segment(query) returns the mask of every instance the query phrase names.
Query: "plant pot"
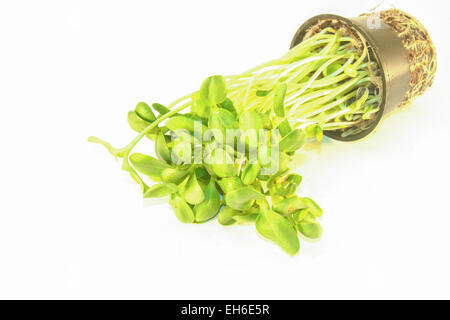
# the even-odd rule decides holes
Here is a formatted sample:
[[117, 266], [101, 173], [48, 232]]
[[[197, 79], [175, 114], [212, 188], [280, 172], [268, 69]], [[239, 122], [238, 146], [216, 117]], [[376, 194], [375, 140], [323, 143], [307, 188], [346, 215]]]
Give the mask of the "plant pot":
[[295, 35], [291, 44], [291, 48], [303, 41], [305, 37], [311, 28], [318, 25], [322, 21], [337, 21], [349, 27], [358, 33], [365, 39], [368, 46], [371, 50], [371, 59], [377, 62], [381, 70], [382, 86], [382, 102], [377, 116], [367, 129], [359, 133], [345, 137], [341, 136], [340, 132], [336, 131], [329, 131], [325, 133], [330, 138], [341, 141], [355, 141], [364, 138], [374, 131], [380, 122], [382, 118], [388, 114], [400, 105], [404, 101], [409, 88], [411, 77], [410, 68], [410, 64], [408, 60], [408, 52], [405, 48], [402, 40], [394, 30], [379, 18], [375, 21], [378, 17], [365, 15], [358, 17], [348, 19], [337, 15], [329, 14], [322, 14], [314, 17], [310, 19], [301, 26]]

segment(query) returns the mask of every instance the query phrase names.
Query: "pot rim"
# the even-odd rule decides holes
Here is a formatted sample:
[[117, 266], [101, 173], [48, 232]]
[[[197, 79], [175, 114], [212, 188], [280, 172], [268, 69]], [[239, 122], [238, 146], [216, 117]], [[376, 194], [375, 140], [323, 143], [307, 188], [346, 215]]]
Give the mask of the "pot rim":
[[[368, 16], [362, 16], [355, 18], [346, 18], [339, 15], [331, 14], [320, 14], [309, 19], [298, 29], [291, 43], [291, 48], [301, 42], [311, 27], [324, 20], [337, 20], [346, 24], [350, 27], [359, 32], [369, 45], [371, 55], [376, 61], [381, 70], [382, 89], [382, 100], [380, 106], [380, 110], [372, 123], [365, 130], [353, 135], [342, 137], [339, 131], [329, 131], [323, 133], [334, 140], [349, 142], [359, 140], [364, 138], [371, 134], [378, 126], [383, 116], [397, 107], [400, 101], [397, 102], [399, 96], [404, 97], [408, 89], [410, 77], [407, 54], [400, 39], [395, 32], [380, 19], [381, 27], [374, 31], [369, 28], [367, 24]], [[375, 31], [378, 31], [384, 39], [383, 40], [387, 41], [399, 51], [397, 54], [403, 64], [396, 68], [389, 66], [383, 57], [388, 54], [383, 52], [377, 43], [375, 35]], [[397, 94], [393, 94], [392, 85], [393, 80], [400, 82], [398, 91], [404, 91]], [[404, 76], [407, 69], [408, 77]]]

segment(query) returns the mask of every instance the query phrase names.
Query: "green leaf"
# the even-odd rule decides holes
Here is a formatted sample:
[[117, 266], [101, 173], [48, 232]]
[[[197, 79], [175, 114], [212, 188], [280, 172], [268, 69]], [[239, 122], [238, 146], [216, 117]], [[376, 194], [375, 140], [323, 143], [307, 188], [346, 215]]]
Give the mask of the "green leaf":
[[191, 113], [194, 114], [203, 119], [208, 119], [210, 114], [211, 107], [207, 104], [201, 99], [200, 100], [200, 96], [199, 92], [196, 92], [191, 95], [191, 98], [193, 102], [191, 106]]
[[[131, 128], [135, 131], [140, 133], [141, 132], [145, 130], [151, 123], [143, 119], [134, 111], [130, 111], [128, 114], [128, 123]], [[152, 129], [147, 135], [147, 137], [153, 140], [155, 138], [155, 134], [160, 130], [157, 126], [156, 128]]]
[[193, 159], [193, 148], [196, 143], [198, 143], [198, 140], [188, 132], [183, 130], [178, 130], [172, 134], [172, 141], [169, 142], [168, 145], [171, 149], [171, 158], [172, 162], [176, 165], [180, 165], [184, 163], [187, 164], [191, 164]]
[[254, 149], [258, 148], [260, 142], [259, 142], [261, 130], [265, 129], [264, 128], [264, 121], [262, 116], [258, 112], [251, 110], [247, 110], [240, 114], [239, 121], [239, 125], [242, 131], [240, 137], [239, 143], [243, 145], [250, 149]]
[[233, 219], [240, 223], [244, 223], [245, 224], [250, 223], [254, 223], [256, 220], [259, 214], [255, 213], [250, 213], [252, 214], [238, 214], [233, 216]]
[[306, 208], [308, 208], [311, 213], [312, 214], [316, 217], [319, 218], [323, 215], [323, 211], [317, 203], [313, 200], [309, 198], [301, 198], [303, 206]]
[[144, 102], [139, 102], [136, 106], [135, 111], [139, 117], [151, 123], [152, 121], [153, 123], [156, 119], [156, 117], [149, 106]]
[[171, 167], [169, 165], [161, 161], [150, 156], [138, 153], [130, 155], [130, 160], [132, 165], [140, 172], [154, 179], [160, 179], [163, 170]]
[[321, 142], [323, 138], [323, 129], [320, 125], [314, 124], [314, 125], [307, 126], [305, 130], [308, 138], [317, 138], [315, 139], [319, 142]]
[[240, 116], [239, 121], [240, 126], [242, 130], [246, 131], [250, 129], [255, 130], [257, 135], [259, 134], [259, 130], [265, 129], [264, 128], [264, 123], [262, 118], [260, 114], [257, 112], [253, 110], [248, 110], [243, 112]]
[[219, 178], [223, 178], [235, 176], [237, 173], [237, 169], [234, 163], [232, 156], [225, 150], [216, 148], [212, 152], [209, 159], [210, 166], [212, 170]]
[[218, 215], [218, 220], [221, 225], [228, 226], [233, 224], [237, 222], [235, 221], [237, 220], [233, 219], [233, 216], [238, 215], [240, 212], [231, 208], [227, 206], [224, 206], [220, 211]]
[[237, 116], [237, 111], [233, 104], [233, 102], [228, 98], [223, 101], [223, 102], [218, 105], [219, 107], [229, 111], [230, 112], [236, 116]]
[[192, 209], [182, 198], [179, 194], [176, 193], [171, 195], [171, 199], [169, 203], [172, 207], [179, 221], [183, 223], [193, 223], [195, 219], [194, 213]]
[[278, 129], [282, 137], [284, 137], [289, 134], [292, 130], [292, 129], [290, 125], [288, 120], [286, 119], [279, 124]]
[[184, 170], [180, 170], [172, 168], [167, 168], [162, 171], [161, 177], [162, 181], [166, 182], [167, 183], [173, 183], [177, 185], [184, 181], [187, 175], [188, 175], [188, 171]]
[[185, 130], [192, 134], [194, 134], [196, 124], [197, 122], [197, 127], [202, 130], [201, 133], [203, 134], [207, 129], [207, 127], [203, 125], [203, 123], [190, 117], [184, 116], [177, 116], [171, 118], [166, 122], [166, 126], [172, 131]]
[[264, 97], [268, 95], [272, 90], [257, 90], [256, 92], [256, 96], [259, 97]]
[[257, 191], [251, 187], [245, 187], [233, 190], [225, 195], [225, 203], [233, 209], [241, 211], [245, 211], [250, 209], [253, 205], [256, 200], [264, 200], [265, 196]]
[[167, 143], [165, 135], [161, 132], [160, 132], [157, 137], [155, 141], [155, 152], [157, 156], [160, 160], [164, 161], [169, 164], [171, 163], [171, 154], [168, 146]]
[[265, 192], [261, 182], [257, 180], [255, 180], [255, 182], [251, 185], [254, 189], [262, 194], [265, 194]]
[[277, 86], [275, 93], [274, 100], [274, 111], [277, 116], [281, 118], [285, 118], [284, 102], [287, 89], [287, 87], [286, 83], [282, 83]]
[[342, 65], [336, 62], [330, 65], [326, 68], [324, 69], [323, 73], [322, 73], [324, 77], [325, 77], [334, 73], [342, 68]]
[[257, 151], [258, 151], [258, 160], [261, 166], [264, 167], [270, 167], [272, 163], [272, 153], [271, 146], [270, 146], [266, 144], [261, 144], [263, 145], [260, 145]]
[[298, 231], [304, 236], [307, 238], [315, 240], [320, 238], [322, 235], [322, 228], [320, 224], [318, 223], [309, 223], [305, 222], [307, 223], [299, 223], [297, 226]]
[[289, 171], [288, 169], [284, 170], [281, 170], [277, 173], [271, 176], [269, 180], [267, 182], [267, 188], [272, 188], [276, 183], [278, 179], [279, 179]]
[[228, 193], [234, 190], [244, 187], [244, 185], [240, 178], [235, 176], [233, 177], [224, 178], [218, 181], [217, 182], [221, 189], [222, 189], [223, 193]]
[[273, 127], [272, 122], [270, 118], [270, 111], [266, 113], [264, 113], [260, 115], [263, 123], [263, 128], [269, 130], [271, 130]]
[[273, 211], [264, 207], [256, 220], [256, 228], [258, 232], [264, 237], [274, 242], [278, 245], [284, 250], [288, 253], [292, 255], [296, 254], [300, 250], [300, 245], [296, 230], [294, 228], [288, 221], [287, 219]]
[[139, 117], [135, 111], [130, 111], [128, 114], [128, 122], [130, 127], [137, 132], [141, 132], [147, 128], [151, 123]]
[[252, 185], [256, 180], [260, 172], [261, 168], [262, 167], [258, 164], [260, 163], [251, 164], [253, 163], [248, 163], [244, 169], [242, 173], [241, 178], [242, 182], [246, 185]]
[[197, 180], [195, 172], [192, 172], [179, 186], [180, 194], [181, 194], [184, 200], [190, 204], [195, 205], [199, 204], [204, 201], [205, 197], [205, 195], [202, 189]]
[[295, 129], [285, 136], [285, 138], [284, 136], [280, 142], [279, 147], [280, 152], [285, 152], [287, 153], [294, 152], [301, 148], [305, 145], [307, 138], [307, 137], [304, 131], [299, 129]]
[[210, 177], [207, 171], [204, 167], [197, 167], [195, 170], [195, 172], [198, 180], [199, 179], [210, 179]]
[[226, 90], [226, 82], [224, 76], [211, 76], [206, 79], [203, 83], [200, 89], [200, 98], [205, 104], [210, 106], [214, 106], [221, 103], [225, 101], [227, 93]]
[[178, 191], [178, 189], [176, 185], [171, 183], [160, 183], [152, 186], [148, 188], [148, 189], [144, 194], [144, 198], [160, 198], [169, 195]]
[[183, 116], [187, 117], [196, 121], [200, 121], [201, 123], [202, 124], [207, 127], [208, 123], [208, 118], [205, 119], [199, 116], [192, 112], [187, 113], [183, 114]]
[[223, 144], [227, 141], [226, 140], [227, 130], [231, 130], [238, 129], [239, 125], [234, 114], [229, 111], [225, 109], [217, 109], [210, 113], [209, 124], [209, 129], [215, 129], [221, 131], [223, 141], [218, 141]]
[[170, 109], [166, 107], [161, 104], [157, 103], [153, 103], [152, 105], [153, 109], [154, 109], [161, 115], [163, 115], [171, 111], [170, 110]]
[[301, 222], [304, 223], [314, 223], [316, 219], [316, 217], [311, 213], [309, 209], [305, 208], [294, 212], [293, 216], [292, 214], [294, 220], [297, 224]]
[[280, 196], [287, 197], [293, 195], [300, 185], [302, 181], [302, 177], [300, 175], [296, 174], [291, 174], [284, 177], [281, 177], [277, 179], [270, 185], [269, 189], [272, 196]]
[[294, 196], [284, 199], [274, 204], [274, 205], [273, 209], [277, 212], [284, 215], [288, 215], [298, 210], [304, 209], [305, 207], [300, 197], [294, 195]]
[[204, 191], [204, 196], [205, 198], [203, 202], [199, 204], [194, 207], [195, 218], [196, 222], [204, 222], [211, 219], [217, 215], [219, 210], [221, 206], [221, 200], [220, 195], [216, 188], [214, 179], [211, 179], [209, 184], [206, 187]]
[[323, 138], [323, 128], [320, 126], [318, 124], [314, 130], [314, 136], [318, 142], [322, 142]]
[[196, 115], [204, 119], [209, 119], [207, 118], [211, 115], [210, 114], [211, 107], [203, 102], [203, 100], [198, 99], [194, 101], [191, 107], [191, 112]]

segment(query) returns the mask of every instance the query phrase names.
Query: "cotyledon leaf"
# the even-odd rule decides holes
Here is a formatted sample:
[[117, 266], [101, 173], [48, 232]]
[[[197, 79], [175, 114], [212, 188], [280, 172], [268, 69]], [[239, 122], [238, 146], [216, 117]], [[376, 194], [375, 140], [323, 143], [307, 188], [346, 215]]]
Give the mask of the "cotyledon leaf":
[[287, 87], [286, 83], [282, 83], [277, 86], [274, 97], [274, 111], [277, 116], [281, 118], [285, 118], [284, 102], [287, 89]]
[[171, 155], [169, 147], [168, 147], [165, 135], [161, 132], [160, 131], [155, 141], [155, 152], [157, 156], [160, 160], [164, 161], [169, 164], [171, 163], [172, 159], [171, 160]]
[[147, 103], [143, 102], [139, 102], [136, 106], [135, 108], [135, 112], [136, 112], [138, 116], [147, 121], [151, 123], [152, 121], [153, 123], [156, 119], [156, 117]]
[[321, 126], [317, 125], [314, 130], [314, 136], [319, 143], [322, 142], [323, 138], [323, 128]]
[[185, 170], [178, 169], [172, 168], [167, 168], [162, 171], [161, 177], [162, 181], [169, 183], [173, 183], [177, 185], [184, 181], [184, 180], [188, 174], [189, 173]]
[[270, 193], [273, 196], [283, 196], [285, 197], [293, 195], [300, 185], [302, 181], [302, 176], [301, 176], [297, 174], [290, 174], [286, 176], [276, 179], [274, 183], [269, 187]]
[[191, 108], [191, 112], [200, 117], [204, 119], [206, 119], [209, 117], [211, 108], [210, 106], [205, 104], [202, 100], [198, 99], [199, 100], [194, 101]]
[[145, 120], [138, 116], [138, 114], [134, 111], [130, 111], [128, 114], [128, 123], [131, 128], [137, 132], [141, 132], [147, 128], [151, 123]]
[[211, 219], [216, 216], [221, 206], [221, 200], [220, 195], [216, 188], [214, 179], [211, 179], [209, 183], [204, 190], [204, 201], [194, 207], [195, 218], [196, 222], [204, 222]]
[[273, 128], [273, 124], [271, 119], [270, 110], [269, 111], [269, 112], [261, 114], [261, 116], [263, 123], [263, 128], [269, 130], [271, 130]]
[[256, 92], [256, 96], [259, 97], [264, 97], [268, 95], [272, 90], [257, 90]]
[[259, 214], [253, 213], [249, 214], [238, 214], [233, 216], [232, 218], [238, 222], [241, 223], [251, 223], [255, 222]]
[[228, 98], [223, 101], [223, 102], [218, 105], [219, 107], [227, 110], [232, 113], [232, 114], [237, 115], [237, 112], [235, 107], [234, 106], [233, 102]]
[[180, 222], [185, 223], [192, 223], [195, 221], [195, 217], [194, 213], [192, 209], [183, 199], [178, 193], [174, 193], [173, 195], [172, 193], [169, 203], [172, 207], [174, 210], [176, 216]]
[[235, 223], [237, 222], [235, 221], [237, 220], [233, 219], [233, 216], [240, 214], [240, 211], [235, 210], [227, 206], [224, 206], [220, 211], [218, 215], [218, 220], [220, 224], [225, 226], [229, 226]]
[[172, 183], [158, 183], [148, 188], [146, 192], [144, 194], [144, 198], [160, 198], [174, 193], [178, 191], [178, 189], [176, 185]]
[[224, 77], [218, 75], [209, 77], [203, 82], [199, 92], [201, 100], [207, 105], [214, 106], [221, 103], [225, 101], [227, 93], [226, 90], [226, 82]]
[[241, 211], [245, 211], [250, 209], [256, 200], [264, 200], [265, 196], [257, 191], [251, 187], [242, 187], [244, 188], [237, 189], [230, 192], [225, 195], [225, 203], [233, 209]]
[[200, 132], [199, 133], [203, 134], [207, 129], [200, 120], [193, 119], [192, 117], [184, 116], [179, 116], [173, 117], [169, 119], [166, 123], [166, 125], [170, 130], [175, 131], [181, 131], [185, 130], [189, 132], [190, 134], [194, 134], [197, 127]]
[[[129, 126], [134, 130], [139, 133], [145, 130], [151, 123], [143, 119], [134, 111], [130, 111], [128, 114], [128, 118], [127, 116]], [[146, 135], [148, 138], [153, 140], [155, 138], [155, 134], [159, 131], [159, 127], [157, 127], [153, 129]]]
[[232, 177], [224, 178], [222, 179], [217, 181], [218, 184], [224, 193], [228, 193], [234, 190], [244, 187], [244, 185], [240, 178], [236, 176]]
[[259, 113], [253, 110], [248, 110], [241, 113], [239, 119], [239, 124], [241, 131], [239, 138], [239, 143], [251, 149], [258, 149], [260, 141], [260, 136], [263, 129], [264, 131], [264, 121], [263, 116]]
[[[220, 143], [224, 144], [227, 136], [227, 130], [231, 130], [238, 129], [239, 125], [234, 114], [229, 111], [225, 109], [219, 109], [213, 110], [210, 115], [209, 120], [209, 129], [215, 129], [220, 131], [222, 135]], [[220, 138], [215, 136], [216, 140]]]
[[311, 213], [309, 209], [300, 209], [302, 210], [295, 211], [293, 215], [292, 216], [296, 224], [301, 223], [315, 223], [316, 221], [316, 217]]
[[245, 111], [240, 115], [239, 120], [240, 128], [245, 131], [250, 130], [256, 130], [256, 134], [258, 135], [260, 130], [264, 129], [264, 123], [262, 118], [260, 114], [257, 112], [253, 110], [248, 110], [246, 111]]
[[284, 137], [292, 131], [292, 129], [290, 125], [288, 120], [286, 119], [279, 124], [278, 129], [279, 130], [282, 137]]
[[297, 228], [300, 233], [307, 238], [315, 240], [320, 238], [322, 234], [322, 228], [320, 224], [318, 223], [300, 222], [297, 226]]
[[170, 166], [164, 162], [147, 155], [138, 153], [130, 155], [130, 160], [132, 165], [140, 172], [154, 179], [161, 179], [161, 175], [164, 169], [170, 168]]
[[311, 213], [312, 214], [316, 217], [319, 218], [323, 215], [323, 211], [317, 203], [313, 200], [309, 198], [301, 198], [302, 203], [305, 208], [308, 208]]
[[274, 211], [278, 212], [284, 215], [287, 215], [293, 213], [298, 210], [304, 209], [306, 207], [303, 203], [301, 198], [295, 195], [290, 197], [289, 197], [278, 202], [274, 204], [274, 208], [273, 206]]
[[179, 186], [180, 193], [184, 200], [190, 204], [195, 205], [199, 204], [204, 201], [205, 195], [200, 185], [197, 180], [195, 172], [192, 172]]
[[292, 255], [296, 254], [300, 250], [300, 245], [296, 230], [294, 228], [288, 221], [286, 218], [271, 210], [263, 207], [255, 223], [257, 231], [264, 237], [274, 242], [278, 245], [284, 250], [288, 253]]
[[254, 183], [260, 172], [261, 168], [261, 166], [257, 163], [251, 164], [253, 163], [248, 163], [244, 169], [241, 176], [242, 182], [246, 185], [250, 185]]
[[208, 161], [212, 170], [218, 177], [223, 178], [235, 176], [237, 173], [237, 169], [233, 160], [233, 156], [228, 153], [228, 151], [220, 148], [215, 148], [212, 152]]
[[304, 131], [299, 129], [295, 129], [282, 138], [280, 142], [279, 147], [280, 152], [294, 152], [301, 148], [305, 145], [307, 139], [307, 135]]
[[161, 115], [163, 115], [171, 111], [170, 109], [161, 104], [157, 103], [153, 103], [152, 105], [153, 109], [154, 109]]

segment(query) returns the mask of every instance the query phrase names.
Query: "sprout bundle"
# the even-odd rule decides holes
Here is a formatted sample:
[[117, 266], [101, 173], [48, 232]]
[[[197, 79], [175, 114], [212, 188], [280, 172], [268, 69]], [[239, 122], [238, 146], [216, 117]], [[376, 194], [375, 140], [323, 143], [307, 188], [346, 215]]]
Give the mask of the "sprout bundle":
[[[202, 223], [217, 217], [222, 226], [240, 223], [255, 223], [258, 233], [277, 244], [291, 255], [297, 253], [300, 247], [298, 234], [308, 239], [319, 239], [323, 230], [317, 220], [322, 216], [322, 210], [313, 199], [296, 195], [302, 180], [301, 176], [290, 171], [290, 159], [310, 139], [321, 141], [324, 134], [343, 140], [356, 140], [366, 135], [374, 129], [384, 113], [413, 99], [431, 85], [436, 67], [435, 51], [427, 32], [415, 19], [397, 10], [389, 10], [380, 15], [384, 29], [373, 31], [363, 27], [364, 16], [353, 21], [337, 16], [320, 16], [312, 19], [301, 28], [290, 51], [283, 56], [238, 75], [208, 77], [196, 93], [185, 96], [166, 106], [156, 103], [151, 106], [141, 102], [128, 115], [129, 125], [140, 134], [124, 148], [118, 149], [93, 136], [89, 141], [103, 144], [112, 155], [123, 160], [123, 167], [141, 187], [145, 198], [170, 197], [169, 203], [182, 223]], [[131, 152], [144, 136], [154, 141], [156, 157]], [[382, 49], [385, 38], [392, 42], [392, 46]], [[149, 186], [141, 176], [146, 176], [155, 182]], [[398, 73], [396, 79], [390, 78], [394, 67]], [[388, 50], [394, 50], [390, 57], [385, 55]]]

